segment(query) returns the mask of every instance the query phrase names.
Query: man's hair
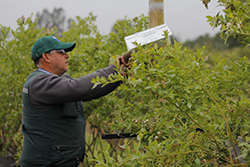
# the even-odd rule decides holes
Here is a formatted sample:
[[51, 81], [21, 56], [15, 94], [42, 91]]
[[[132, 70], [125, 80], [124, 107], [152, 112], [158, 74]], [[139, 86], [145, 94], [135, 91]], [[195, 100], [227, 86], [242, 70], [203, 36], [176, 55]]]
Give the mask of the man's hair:
[[41, 62], [41, 57], [35, 61], [34, 62], [36, 67], [39, 68], [40, 68]]

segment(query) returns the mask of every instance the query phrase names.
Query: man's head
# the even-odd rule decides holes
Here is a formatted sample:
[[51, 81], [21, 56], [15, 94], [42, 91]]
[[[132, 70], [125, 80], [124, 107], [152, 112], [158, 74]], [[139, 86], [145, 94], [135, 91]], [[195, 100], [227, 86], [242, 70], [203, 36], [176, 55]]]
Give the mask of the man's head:
[[33, 46], [31, 56], [34, 62], [40, 58], [41, 58], [42, 54], [52, 50], [57, 50], [64, 49], [66, 53], [67, 52], [72, 51], [75, 47], [76, 43], [70, 42], [72, 43], [64, 43], [58, 40], [56, 37], [52, 36], [45, 36], [47, 37], [43, 37], [37, 40]]
[[48, 71], [59, 76], [60, 76], [65, 72], [68, 70], [68, 60], [67, 60], [69, 56], [66, 52], [72, 51], [75, 47], [76, 43], [64, 43], [60, 41], [56, 38], [52, 36], [47, 36], [37, 40], [33, 46], [31, 56], [37, 67]]

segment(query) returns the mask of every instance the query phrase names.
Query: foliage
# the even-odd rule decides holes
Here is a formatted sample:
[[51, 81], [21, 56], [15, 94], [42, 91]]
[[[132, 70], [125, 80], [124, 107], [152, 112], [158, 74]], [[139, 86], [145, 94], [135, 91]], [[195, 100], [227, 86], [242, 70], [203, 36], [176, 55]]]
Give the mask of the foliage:
[[189, 48], [187, 49], [196, 50], [197, 48], [201, 48], [202, 46], [206, 46], [206, 49], [211, 50], [216, 50], [220, 51], [230, 49], [237, 47], [240, 47], [244, 45], [239, 40], [232, 37], [229, 37], [226, 43], [225, 42], [220, 36], [220, 33], [217, 33], [214, 37], [210, 37], [209, 34], [203, 35], [205, 36], [200, 36], [196, 39], [192, 41], [189, 41], [189, 40], [183, 43], [183, 46]]
[[[219, 51], [207, 46], [190, 51], [180, 43], [176, 42], [171, 44], [166, 41], [167, 45], [161, 48], [154, 46], [143, 47], [138, 44], [137, 52], [133, 53], [127, 69], [128, 76], [124, 77], [119, 74], [112, 76], [107, 80], [103, 78], [94, 78], [92, 82], [96, 84], [113, 82], [119, 80], [124, 82], [117, 90], [104, 97], [90, 102], [83, 103], [85, 111], [85, 118], [89, 124], [92, 136], [88, 132], [86, 147], [88, 157], [84, 161], [85, 166], [198, 166], [235, 166], [242, 162], [249, 164], [250, 155], [249, 142], [249, 78], [250, 66], [248, 58], [249, 54], [249, 47], [242, 49], [236, 48]], [[56, 34], [56, 29], [36, 28], [37, 20], [33, 21], [29, 18], [20, 18], [18, 22], [19, 28], [15, 31], [7, 27], [1, 26], [0, 54], [1, 58], [0, 72], [1, 76], [1, 105], [2, 111], [0, 115], [0, 153], [6, 155], [11, 152], [18, 160], [22, 147], [22, 136], [20, 132], [21, 116], [21, 97], [22, 87], [27, 75], [33, 71], [35, 67], [30, 57], [31, 48], [35, 41], [42, 36]], [[78, 16], [72, 24], [71, 29], [65, 32], [58, 38], [62, 41], [73, 41], [77, 42], [76, 49], [70, 53], [70, 68], [69, 73], [76, 78], [90, 73], [105, 67], [109, 64], [109, 59], [123, 53], [127, 50], [125, 44], [124, 37], [148, 28], [148, 17], [143, 15], [131, 20], [127, 18], [117, 21], [113, 28], [113, 32], [107, 35], [101, 35], [95, 24], [96, 17], [91, 12], [88, 17], [83, 19]], [[245, 45], [249, 45], [249, 35], [247, 17], [249, 2], [244, 2], [246, 6], [242, 6], [242, 1], [218, 1], [225, 6], [225, 15], [218, 15], [214, 17], [208, 17], [209, 24], [222, 26], [221, 36], [227, 39], [230, 35], [241, 39]], [[136, 134], [138, 138], [116, 141], [100, 141], [100, 135], [108, 133], [123, 133], [125, 132]], [[222, 25], [227, 25], [232, 19], [236, 20], [230, 30], [224, 29]], [[234, 28], [239, 19], [243, 21], [240, 30]], [[229, 3], [241, 10], [227, 8]], [[241, 148], [241, 155], [235, 153], [237, 147]], [[236, 140], [240, 135], [244, 139], [242, 143]], [[8, 40], [7, 35], [8, 31], [12, 33], [12, 38]], [[231, 148], [230, 143], [236, 144]]]
[[[116, 80], [121, 80], [125, 83], [121, 86], [122, 92], [118, 102], [120, 105], [115, 109], [114, 122], [111, 124], [112, 130], [119, 133], [124, 132], [131, 132], [139, 135], [138, 141], [125, 142], [121, 147], [126, 151], [122, 156], [111, 158], [108, 155], [108, 151], [104, 151], [104, 156], [96, 155], [97, 166], [190, 166], [201, 166], [231, 165], [246, 162], [241, 159], [235, 159], [239, 152], [234, 155], [237, 149], [234, 145], [231, 149], [229, 143], [237, 143], [236, 136], [247, 136], [249, 131], [249, 90], [248, 86], [249, 82], [249, 62], [247, 58], [237, 54], [233, 57], [226, 56], [222, 59], [218, 59], [212, 65], [207, 63], [209, 54], [211, 54], [205, 48], [192, 52], [182, 47], [182, 43], [175, 43], [175, 46], [169, 45], [163, 48], [151, 47], [142, 48], [138, 45], [138, 52], [133, 54], [128, 78], [124, 78], [120, 76], [115, 76]], [[248, 21], [243, 21], [241, 27], [246, 32], [243, 39], [237, 29], [232, 29], [231, 33], [222, 31], [221, 35], [227, 39], [231, 36], [238, 38], [246, 44], [249, 44], [247, 27], [249, 27]], [[101, 78], [97, 78], [94, 82], [95, 84], [113, 82], [113, 76], [108, 80]], [[245, 159], [249, 159], [249, 152], [248, 147], [241, 147]], [[235, 14], [235, 17], [245, 16], [248, 10]], [[230, 13], [226, 13], [225, 17], [229, 18]], [[209, 20], [213, 26], [213, 20], [208, 17]], [[231, 3], [241, 3], [237, 1], [231, 1]], [[247, 56], [250, 55], [247, 47]], [[249, 3], [244, 5], [249, 6]]]
[[[18, 150], [20, 150], [22, 140], [22, 136], [20, 131], [21, 119], [21, 112], [22, 104], [21, 100], [22, 92], [22, 87], [27, 76], [30, 73], [34, 70], [34, 64], [31, 60], [27, 62], [27, 58], [31, 58], [31, 49], [36, 39], [41, 37], [45, 35], [50, 35], [53, 31], [46, 29], [36, 29], [36, 23], [32, 22], [31, 18], [24, 19], [26, 18], [21, 17], [17, 21], [18, 27], [15, 31], [1, 25], [0, 30], [2, 35], [0, 41], [0, 47], [1, 63], [0, 67], [1, 83], [0, 104], [1, 102], [0, 123], [0, 146], [1, 154], [6, 155], [10, 152], [13, 156], [15, 155], [20, 156]], [[11, 32], [12, 36], [12, 39], [8, 41], [8, 37]]]
[[[50, 28], [38, 28], [37, 24], [37, 20], [32, 21], [31, 17], [26, 19], [22, 17], [18, 21], [19, 26], [15, 31], [1, 25], [1, 76], [1, 81], [2, 85], [1, 90], [1, 105], [2, 110], [1, 115], [0, 140], [0, 149], [2, 155], [7, 155], [14, 156], [18, 159], [21, 153], [22, 141], [22, 135], [20, 131], [21, 119], [21, 112], [22, 104], [21, 100], [22, 88], [26, 78], [35, 68], [34, 64], [30, 57], [32, 47], [35, 41], [39, 38], [48, 35], [54, 35], [58, 33], [56, 27]], [[62, 37], [57, 37], [62, 41], [75, 41], [77, 44], [76, 49], [70, 53], [70, 68], [69, 73], [75, 78], [86, 75], [108, 65], [110, 57], [116, 57], [110, 52], [118, 52], [111, 48], [120, 48], [120, 52], [124, 52], [126, 49], [125, 45], [118, 45], [116, 42], [121, 42], [124, 36], [130, 35], [136, 31], [141, 31], [145, 20], [147, 20], [145, 16], [140, 16], [144, 19], [131, 21], [127, 19], [123, 21], [118, 22], [119, 25], [127, 27], [127, 21], [139, 27], [135, 30], [130, 30], [130, 34], [124, 30], [123, 37], [117, 40], [114, 34], [110, 34], [107, 36], [100, 35], [95, 24], [96, 17], [91, 12], [88, 17], [84, 18], [77, 17], [76, 21], [72, 22], [72, 28], [68, 31], [62, 33]], [[93, 134], [93, 139], [87, 143], [87, 154], [93, 155], [100, 140], [100, 133], [111, 131], [107, 123], [110, 122], [110, 118], [106, 116], [112, 112], [115, 101], [111, 100], [107, 97], [84, 104], [85, 111], [85, 118], [90, 123], [92, 131], [98, 131], [98, 134]], [[108, 107], [106, 115], [103, 112], [103, 106]]]
[[250, 18], [249, 14], [250, 10], [250, 4], [249, 0], [218, 0], [218, 1], [222, 7], [223, 6], [226, 8], [222, 11], [225, 13], [219, 13], [215, 16], [214, 17], [210, 16], [207, 16], [208, 20], [208, 21], [212, 27], [216, 27], [220, 26], [221, 34], [222, 38], [226, 40], [231, 36], [235, 37], [243, 41], [245, 45], [249, 46], [250, 36], [250, 26], [249, 22]]
[[[249, 61], [245, 58], [241, 59], [236, 63], [228, 63], [223, 59], [211, 69], [206, 68], [206, 55], [203, 49], [191, 54], [187, 49], [182, 49], [182, 45], [176, 43], [173, 48], [170, 44], [164, 48], [159, 49], [155, 48], [141, 48], [137, 53], [133, 54], [133, 61], [131, 62], [130, 77], [127, 79], [123, 79], [124, 83], [121, 87], [123, 91], [125, 99], [120, 102], [120, 107], [115, 110], [115, 121], [112, 126], [114, 131], [118, 131], [133, 132], [137, 134], [141, 134], [140, 140], [123, 146], [126, 154], [125, 159], [117, 162], [114, 166], [182, 166], [188, 164], [192, 166], [199, 162], [204, 165], [219, 164], [231, 164], [235, 163], [228, 158], [230, 153], [227, 149], [227, 142], [231, 141], [235, 142], [236, 136], [244, 136], [249, 129], [249, 123], [247, 119], [249, 116], [249, 91], [248, 85]], [[101, 167], [104, 163], [99, 157], [97, 161]], [[112, 159], [105, 164], [114, 164], [115, 160]], [[202, 129], [202, 133], [196, 133], [198, 129]], [[106, 160], [106, 154], [102, 158]]]

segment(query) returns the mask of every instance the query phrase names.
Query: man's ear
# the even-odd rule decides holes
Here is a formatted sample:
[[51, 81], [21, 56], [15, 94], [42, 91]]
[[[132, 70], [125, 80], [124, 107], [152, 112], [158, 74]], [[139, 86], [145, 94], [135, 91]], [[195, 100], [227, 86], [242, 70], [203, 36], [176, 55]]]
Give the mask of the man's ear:
[[43, 53], [42, 56], [45, 62], [50, 63], [51, 59], [50, 61], [51, 57], [49, 54], [45, 53]]

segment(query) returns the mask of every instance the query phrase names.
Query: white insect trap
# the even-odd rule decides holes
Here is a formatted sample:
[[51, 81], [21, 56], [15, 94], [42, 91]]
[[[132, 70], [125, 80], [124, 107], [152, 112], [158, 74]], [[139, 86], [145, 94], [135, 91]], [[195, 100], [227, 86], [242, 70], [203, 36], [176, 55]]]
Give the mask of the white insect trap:
[[172, 34], [171, 30], [169, 28], [166, 24], [162, 24], [162, 25], [157, 26], [131, 35], [124, 38], [125, 40], [128, 51], [127, 52], [123, 54], [123, 56], [125, 60], [129, 58], [134, 49], [137, 47], [134, 43], [135, 42], [142, 45], [142, 46], [145, 45], [153, 43], [152, 47], [155, 43], [158, 47], [162, 47], [162, 46], [166, 45], [166, 43], [162, 41], [166, 40], [164, 32], [166, 31], [168, 32], [168, 36], [171, 36]]

